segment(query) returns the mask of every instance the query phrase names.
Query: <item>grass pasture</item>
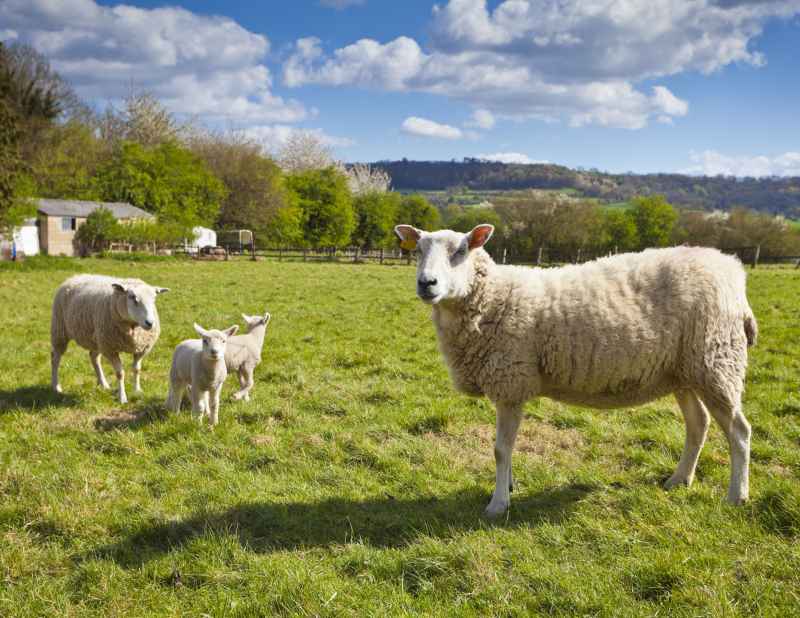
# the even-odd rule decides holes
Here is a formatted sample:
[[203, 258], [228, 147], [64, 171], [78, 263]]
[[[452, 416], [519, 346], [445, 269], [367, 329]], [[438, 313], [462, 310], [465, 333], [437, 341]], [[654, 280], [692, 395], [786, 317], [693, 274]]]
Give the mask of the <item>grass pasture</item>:
[[[43, 260], [0, 270], [0, 616], [126, 616], [416, 615], [795, 616], [800, 602], [800, 358], [800, 272], [769, 268], [751, 273], [748, 291], [760, 326], [760, 340], [752, 355], [744, 410], [753, 426], [751, 503], [738, 509], [723, 504], [729, 473], [727, 447], [713, 424], [693, 488], [664, 492], [659, 486], [677, 464], [685, 436], [679, 410], [670, 398], [634, 410], [590, 411], [546, 401], [528, 404], [514, 460], [516, 489], [507, 519], [491, 524], [480, 516], [493, 487], [493, 411], [488, 402], [455, 395], [439, 355], [428, 309], [413, 297], [413, 268], [396, 266], [283, 263], [82, 260]], [[123, 407], [96, 386], [87, 353], [71, 344], [62, 364], [62, 397], [49, 392], [49, 312], [53, 290], [75, 270], [141, 278], [173, 290], [159, 299], [162, 338], [143, 366], [144, 396]], [[251, 402], [232, 402], [233, 378], [225, 387], [218, 428], [194, 425], [188, 412], [168, 416], [163, 410], [171, 351], [180, 340], [193, 336], [192, 322], [220, 329], [267, 308], [273, 315]]]

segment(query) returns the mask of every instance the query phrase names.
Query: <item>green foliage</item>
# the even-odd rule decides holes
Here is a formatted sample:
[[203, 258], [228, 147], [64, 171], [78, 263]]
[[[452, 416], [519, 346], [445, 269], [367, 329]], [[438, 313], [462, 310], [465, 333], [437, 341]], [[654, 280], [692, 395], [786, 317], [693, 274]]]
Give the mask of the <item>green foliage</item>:
[[288, 186], [295, 195], [302, 217], [301, 221], [304, 243], [314, 248], [323, 248], [342, 247], [349, 244], [356, 222], [350, 193], [346, 177], [332, 167], [319, 170], [309, 170], [288, 176]]
[[95, 210], [89, 214], [84, 224], [79, 227], [75, 235], [75, 240], [82, 248], [81, 254], [90, 253], [103, 250], [106, 247], [108, 242], [114, 238], [118, 224], [111, 210], [102, 207]]
[[638, 248], [642, 249], [650, 247], [663, 247], [669, 244], [678, 215], [672, 205], [668, 203], [663, 195], [655, 195], [644, 197], [633, 198], [631, 209], [627, 212], [635, 224], [639, 243]]
[[13, 211], [19, 202], [20, 184], [24, 167], [18, 151], [19, 130], [16, 116], [10, 109], [3, 98], [0, 98], [0, 231], [14, 225], [16, 217]]
[[411, 195], [402, 195], [396, 217], [396, 224], [407, 224], [426, 231], [433, 231], [441, 228], [441, 217], [438, 209], [429, 202], [424, 196], [417, 194]]
[[124, 201], [154, 213], [165, 223], [174, 223], [186, 228], [198, 225], [212, 226], [215, 221], [222, 202], [226, 195], [226, 189], [222, 182], [211, 173], [203, 161], [190, 151], [174, 142], [166, 142], [149, 149], [133, 142], [122, 141], [115, 149], [110, 161], [99, 170], [97, 181], [99, 193], [105, 201]]
[[356, 214], [357, 224], [352, 237], [353, 244], [367, 250], [379, 247], [393, 246], [395, 242], [393, 227], [399, 219], [398, 212], [401, 201], [398, 194], [390, 192], [385, 193], [371, 192], [354, 197], [353, 203]]
[[603, 245], [606, 250], [611, 251], [616, 250], [620, 252], [635, 250], [639, 244], [637, 227], [633, 217], [629, 215], [627, 211], [619, 208], [613, 208], [604, 210], [602, 216]]
[[503, 222], [499, 214], [494, 208], [486, 207], [469, 207], [460, 209], [455, 212], [451, 213], [451, 217], [446, 222], [449, 228], [461, 232], [469, 232], [476, 226], [483, 223], [491, 224], [495, 226], [495, 234], [500, 235], [502, 232]]

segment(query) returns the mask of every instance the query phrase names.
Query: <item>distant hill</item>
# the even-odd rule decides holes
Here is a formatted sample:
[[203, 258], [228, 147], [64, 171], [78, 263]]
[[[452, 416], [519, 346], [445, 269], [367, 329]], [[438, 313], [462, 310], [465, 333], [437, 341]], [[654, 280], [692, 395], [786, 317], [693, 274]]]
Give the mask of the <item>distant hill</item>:
[[800, 219], [800, 177], [784, 178], [762, 178], [706, 177], [677, 174], [613, 174], [592, 170], [574, 170], [560, 165], [544, 164], [508, 164], [472, 159], [460, 161], [404, 161], [381, 161], [371, 164], [386, 170], [391, 175], [393, 188], [402, 191], [435, 191], [461, 187], [476, 191], [535, 189], [572, 190], [584, 196], [597, 198], [610, 202], [625, 201], [637, 195], [657, 193], [664, 194], [671, 203], [683, 207], [708, 210], [727, 210], [739, 206]]

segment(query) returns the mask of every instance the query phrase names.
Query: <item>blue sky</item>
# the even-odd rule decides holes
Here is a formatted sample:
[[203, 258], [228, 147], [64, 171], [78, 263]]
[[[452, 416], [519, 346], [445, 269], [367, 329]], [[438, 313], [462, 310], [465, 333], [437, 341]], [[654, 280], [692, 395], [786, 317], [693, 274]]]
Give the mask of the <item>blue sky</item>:
[[115, 2], [88, 0], [1, 0], [0, 39], [27, 41], [44, 52], [85, 98], [100, 106], [123, 97], [132, 87], [153, 91], [174, 113], [193, 117], [205, 124], [244, 131], [273, 151], [294, 130], [314, 131], [344, 160], [497, 158], [501, 160], [542, 161], [614, 171], [800, 175], [800, 70], [800, 0], [442, 0], [438, 2], [374, 0], [325, 0], [246, 2]]

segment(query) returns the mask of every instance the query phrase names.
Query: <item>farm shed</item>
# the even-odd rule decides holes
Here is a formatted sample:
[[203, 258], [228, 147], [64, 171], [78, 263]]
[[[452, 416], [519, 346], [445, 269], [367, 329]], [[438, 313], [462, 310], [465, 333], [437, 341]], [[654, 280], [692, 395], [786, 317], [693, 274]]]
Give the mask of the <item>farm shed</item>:
[[193, 227], [194, 239], [189, 245], [190, 249], [194, 252], [207, 246], [217, 246], [217, 235], [214, 230], [200, 226]]
[[0, 259], [10, 259], [14, 257], [14, 254], [28, 256], [37, 255], [39, 252], [39, 234], [36, 218], [26, 219], [22, 226], [14, 228], [13, 233], [11, 237], [0, 237]]
[[88, 201], [48, 199], [37, 199], [37, 206], [39, 229], [39, 243], [42, 251], [50, 255], [64, 255], [71, 256], [75, 255], [74, 239], [77, 229], [83, 224], [90, 213], [102, 207], [109, 209], [116, 219], [121, 222], [155, 218], [151, 214], [128, 203], [112, 203]]

